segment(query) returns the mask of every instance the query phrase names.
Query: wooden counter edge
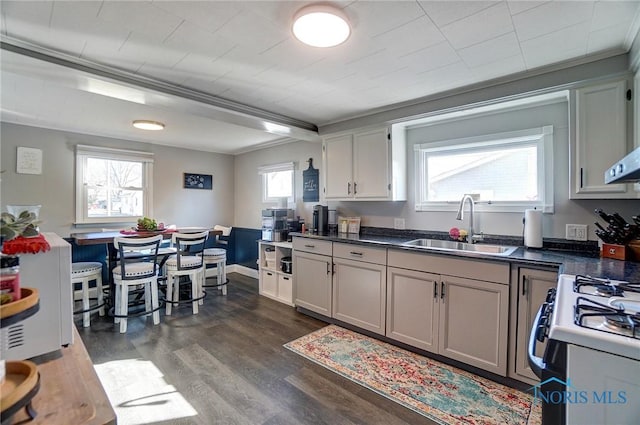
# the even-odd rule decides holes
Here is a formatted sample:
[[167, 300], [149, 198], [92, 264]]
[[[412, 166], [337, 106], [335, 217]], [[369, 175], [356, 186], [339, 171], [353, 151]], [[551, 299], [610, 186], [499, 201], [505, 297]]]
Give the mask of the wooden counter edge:
[[[116, 415], [105, 391], [96, 373], [91, 360], [80, 336], [74, 324], [73, 334], [74, 338], [74, 343], [59, 350], [58, 357], [40, 362], [34, 357], [40, 377], [41, 386], [39, 391], [33, 399], [33, 407], [39, 413], [32, 422], [24, 422], [33, 424], [46, 423], [50, 425], [62, 424], [67, 425], [117, 425]], [[72, 424], [64, 420], [67, 418], [59, 417], [65, 422], [59, 422], [51, 417], [47, 417], [48, 404], [65, 392], [65, 388], [77, 387], [81, 385], [86, 392], [86, 398], [93, 406], [94, 415], [88, 420], [80, 424], [76, 423]], [[11, 423], [21, 423], [28, 418], [23, 408], [22, 409], [13, 416]], [[56, 382], [55, 376], [60, 375], [60, 371], [72, 370], [76, 373], [63, 373], [66, 378], [61, 382]]]
[[95, 370], [91, 359], [77, 330], [74, 324], [74, 344], [68, 347], [72, 356], [78, 367], [78, 372], [83, 378], [95, 406], [96, 411], [96, 415], [93, 421], [89, 422], [92, 425], [116, 425], [117, 421], [116, 415], [107, 395]]

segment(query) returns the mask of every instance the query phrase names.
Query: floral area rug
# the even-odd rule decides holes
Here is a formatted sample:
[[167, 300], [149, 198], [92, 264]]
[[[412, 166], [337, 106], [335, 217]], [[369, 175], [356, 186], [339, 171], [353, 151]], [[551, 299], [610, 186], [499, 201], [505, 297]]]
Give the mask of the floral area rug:
[[541, 403], [534, 403], [533, 396], [383, 342], [336, 326], [331, 325], [283, 345], [288, 349], [433, 420], [442, 424], [513, 424], [536, 425], [541, 423]]

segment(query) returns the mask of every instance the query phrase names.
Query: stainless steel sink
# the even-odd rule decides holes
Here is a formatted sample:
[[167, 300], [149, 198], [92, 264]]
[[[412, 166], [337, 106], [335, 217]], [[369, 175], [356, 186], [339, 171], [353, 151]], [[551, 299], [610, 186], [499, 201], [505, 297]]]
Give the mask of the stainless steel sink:
[[507, 256], [514, 252], [519, 247], [510, 246], [483, 244], [474, 244], [459, 242], [445, 240], [427, 239], [416, 239], [402, 244], [404, 245], [428, 249], [470, 252], [503, 256]]

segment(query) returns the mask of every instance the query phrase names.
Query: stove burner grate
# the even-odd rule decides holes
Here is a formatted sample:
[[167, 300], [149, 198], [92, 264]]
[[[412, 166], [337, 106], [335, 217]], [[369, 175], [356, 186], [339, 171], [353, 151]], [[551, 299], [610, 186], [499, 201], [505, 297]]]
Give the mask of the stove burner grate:
[[[630, 314], [625, 312], [624, 308], [617, 308], [594, 301], [584, 297], [578, 297], [574, 309], [574, 321], [576, 325], [587, 328], [624, 336], [628, 336], [636, 339], [640, 339], [640, 314]], [[604, 327], [590, 325], [586, 322], [588, 318], [600, 318], [604, 320], [601, 323]]]
[[[596, 295], [606, 297], [624, 297], [624, 292], [629, 292], [640, 293], [640, 283], [618, 282], [614, 283], [605, 278], [595, 278], [590, 276], [578, 275], [574, 279], [573, 290], [577, 293], [584, 293], [592, 295]], [[585, 291], [585, 288], [593, 288], [592, 292]]]
[[638, 325], [631, 316], [627, 315], [614, 315], [610, 316], [605, 316], [605, 324], [612, 329], [616, 330], [619, 329], [627, 329], [632, 330]]

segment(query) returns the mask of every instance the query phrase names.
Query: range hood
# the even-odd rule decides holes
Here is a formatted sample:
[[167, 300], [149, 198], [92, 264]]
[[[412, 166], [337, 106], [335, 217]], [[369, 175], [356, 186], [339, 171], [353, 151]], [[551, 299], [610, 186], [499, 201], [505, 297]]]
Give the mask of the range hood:
[[606, 184], [619, 183], [631, 183], [640, 182], [640, 146], [613, 165], [605, 172], [604, 179]]

